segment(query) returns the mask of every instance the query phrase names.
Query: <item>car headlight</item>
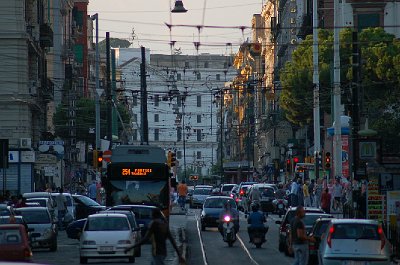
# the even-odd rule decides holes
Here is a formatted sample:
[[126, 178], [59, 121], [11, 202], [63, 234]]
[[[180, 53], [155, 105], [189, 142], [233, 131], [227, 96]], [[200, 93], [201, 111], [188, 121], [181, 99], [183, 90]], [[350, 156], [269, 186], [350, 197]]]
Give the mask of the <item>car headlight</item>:
[[117, 244], [122, 244], [126, 245], [127, 244], [131, 244], [131, 241], [129, 240], [119, 240]]
[[43, 237], [48, 238], [50, 238], [52, 234], [52, 230], [53, 229], [49, 228], [45, 230], [43, 234]]
[[96, 242], [92, 240], [86, 240], [82, 242], [82, 245], [96, 245]]

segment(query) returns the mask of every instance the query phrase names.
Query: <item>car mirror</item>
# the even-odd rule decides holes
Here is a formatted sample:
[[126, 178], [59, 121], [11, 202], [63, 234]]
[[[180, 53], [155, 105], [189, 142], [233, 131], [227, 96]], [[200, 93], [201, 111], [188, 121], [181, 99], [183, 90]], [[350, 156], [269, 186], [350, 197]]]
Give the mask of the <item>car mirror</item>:
[[275, 224], [281, 224], [282, 223], [281, 220], [277, 220], [276, 219]]

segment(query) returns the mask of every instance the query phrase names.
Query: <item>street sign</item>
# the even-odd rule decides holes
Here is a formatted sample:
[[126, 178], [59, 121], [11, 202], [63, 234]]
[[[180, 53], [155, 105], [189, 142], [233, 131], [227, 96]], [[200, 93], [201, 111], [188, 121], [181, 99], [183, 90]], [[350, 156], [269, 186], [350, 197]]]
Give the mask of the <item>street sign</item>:
[[107, 162], [111, 162], [111, 158], [112, 152], [111, 150], [105, 150], [103, 153], [103, 159]]

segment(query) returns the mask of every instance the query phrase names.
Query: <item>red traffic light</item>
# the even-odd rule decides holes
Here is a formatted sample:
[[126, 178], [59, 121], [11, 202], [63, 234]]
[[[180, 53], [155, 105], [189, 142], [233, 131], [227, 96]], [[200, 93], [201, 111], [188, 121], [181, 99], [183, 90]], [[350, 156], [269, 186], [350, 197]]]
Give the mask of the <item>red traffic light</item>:
[[298, 157], [294, 157], [293, 160], [294, 163], [298, 163], [299, 162], [299, 158]]
[[286, 162], [289, 166], [291, 161], [290, 160], [290, 159], [287, 159]]

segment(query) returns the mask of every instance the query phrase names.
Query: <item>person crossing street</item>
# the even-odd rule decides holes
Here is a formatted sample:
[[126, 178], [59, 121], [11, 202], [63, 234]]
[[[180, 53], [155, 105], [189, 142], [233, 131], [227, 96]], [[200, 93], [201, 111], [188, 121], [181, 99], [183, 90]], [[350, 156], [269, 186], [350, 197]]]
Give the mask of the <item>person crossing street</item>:
[[188, 193], [188, 188], [185, 182], [185, 180], [182, 180], [180, 184], [179, 184], [177, 188], [178, 194], [178, 202], [182, 210], [185, 210], [185, 207], [186, 197]]

